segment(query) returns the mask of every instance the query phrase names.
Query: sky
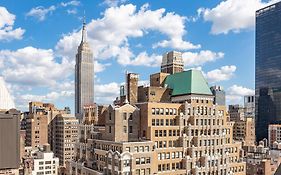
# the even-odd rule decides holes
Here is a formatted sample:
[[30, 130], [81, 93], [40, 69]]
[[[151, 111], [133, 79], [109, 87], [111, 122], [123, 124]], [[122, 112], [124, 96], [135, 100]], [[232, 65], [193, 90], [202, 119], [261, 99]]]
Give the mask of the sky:
[[29, 101], [40, 101], [54, 103], [59, 109], [68, 106], [74, 111], [74, 75], [75, 55], [77, 51], [77, 47], [81, 40], [81, 29], [84, 14], [86, 20], [88, 33], [87, 39], [93, 49], [95, 69], [95, 101], [99, 104], [110, 104], [119, 94], [119, 87], [124, 81], [124, 73], [128, 71], [140, 74], [140, 84], [149, 84], [149, 75], [160, 71], [161, 58], [164, 53], [174, 50], [182, 52], [185, 65], [185, 69], [200, 69], [210, 85], [222, 85], [226, 92], [227, 104], [243, 104], [243, 95], [253, 95], [255, 70], [255, 11], [278, 1], [274, 0], [263, 1], [259, 0], [172, 0], [151, 1], [137, 0], [94, 0], [47, 1], [29, 0], [24, 3], [20, 0], [1, 0], [0, 5], [0, 74], [4, 79], [18, 109], [27, 110]]

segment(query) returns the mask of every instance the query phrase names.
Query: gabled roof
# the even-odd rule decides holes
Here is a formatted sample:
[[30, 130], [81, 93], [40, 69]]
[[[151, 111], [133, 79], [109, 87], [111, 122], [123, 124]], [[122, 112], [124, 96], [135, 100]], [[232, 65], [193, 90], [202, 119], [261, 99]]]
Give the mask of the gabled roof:
[[198, 70], [190, 70], [182, 72], [181, 72], [170, 75], [166, 77], [164, 85], [173, 90], [172, 92], [172, 96], [176, 96], [190, 94], [197, 94], [208, 95], [212, 95], [212, 93], [209, 87], [207, 82], [202, 74], [202, 72]]

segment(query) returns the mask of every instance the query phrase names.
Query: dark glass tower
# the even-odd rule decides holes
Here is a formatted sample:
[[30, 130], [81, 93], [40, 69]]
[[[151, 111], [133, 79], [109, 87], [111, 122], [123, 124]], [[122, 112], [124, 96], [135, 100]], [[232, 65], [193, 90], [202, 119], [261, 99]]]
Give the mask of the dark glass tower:
[[281, 120], [281, 4], [280, 2], [256, 11], [256, 60], [255, 81], [256, 103], [256, 135], [257, 141], [268, 137], [268, 124], [273, 123], [279, 123]]

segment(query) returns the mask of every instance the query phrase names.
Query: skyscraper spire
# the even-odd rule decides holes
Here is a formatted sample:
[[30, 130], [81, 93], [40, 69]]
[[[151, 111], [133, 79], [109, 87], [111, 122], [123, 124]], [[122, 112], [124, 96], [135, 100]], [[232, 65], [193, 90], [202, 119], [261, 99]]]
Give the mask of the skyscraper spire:
[[92, 105], [94, 102], [94, 65], [92, 49], [87, 41], [86, 35], [87, 37], [86, 24], [85, 15], [84, 15], [82, 31], [82, 39], [77, 51], [78, 51], [76, 55], [75, 74], [75, 112], [77, 119], [78, 117], [81, 122], [83, 118], [84, 106], [87, 105]]
[[85, 14], [83, 18], [83, 23], [82, 34], [82, 38], [81, 43], [87, 42], [86, 41], [87, 37], [86, 24]]

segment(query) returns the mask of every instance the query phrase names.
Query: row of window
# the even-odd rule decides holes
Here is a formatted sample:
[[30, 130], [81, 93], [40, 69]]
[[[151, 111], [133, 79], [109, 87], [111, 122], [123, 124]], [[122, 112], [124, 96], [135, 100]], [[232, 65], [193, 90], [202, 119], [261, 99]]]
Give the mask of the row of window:
[[[192, 115], [190, 114], [195, 115], [216, 115], [216, 109], [206, 107], [202, 106], [196, 106], [198, 107], [194, 107], [191, 109], [192, 108], [187, 108], [186, 114], [188, 115]], [[218, 116], [222, 116], [224, 115], [224, 111], [222, 110], [218, 110]]]
[[[35, 174], [39, 175], [50, 174], [52, 174], [52, 171], [44, 171], [46, 172], [43, 171], [42, 172], [38, 172]], [[57, 171], [53, 171], [53, 174], [57, 173], [55, 172]]]
[[[45, 161], [41, 161], [40, 160], [39, 165], [44, 165], [44, 163], [47, 164], [51, 164], [52, 162], [52, 161], [47, 161], [43, 162]], [[54, 161], [53, 159], [53, 164], [55, 164], [55, 160]]]
[[167, 171], [179, 169], [182, 169], [183, 165], [182, 167], [182, 163], [174, 163], [170, 164], [159, 164], [158, 166], [158, 170], [159, 172], [163, 171]]
[[166, 153], [158, 153], [158, 160], [173, 159], [178, 158], [182, 158], [183, 156], [183, 152], [171, 152], [173, 153], [168, 152]]
[[[134, 148], [134, 152], [149, 152], [149, 146], [135, 146]], [[131, 148], [130, 147], [126, 147], [126, 151], [131, 152]]]
[[168, 133], [168, 135], [171, 136], [180, 136], [180, 131], [178, 130], [155, 130], [155, 137], [166, 137], [167, 135], [167, 131]]
[[216, 119], [218, 120], [212, 119], [213, 120], [209, 119], [196, 119], [195, 121], [196, 123], [195, 124], [200, 126], [205, 125], [224, 125], [224, 120], [222, 120]]
[[162, 108], [152, 108], [152, 115], [165, 115], [163, 114], [168, 115], [177, 115], [177, 109], [175, 108], [164, 108], [166, 109]]
[[[145, 168], [147, 169], [136, 169], [136, 175], [150, 175], [151, 171], [150, 173], [150, 168]], [[126, 175], [130, 175], [128, 174], [123, 174]]]
[[[175, 119], [165, 119], [167, 120], [161, 119], [152, 119], [152, 126], [173, 126], [177, 126], [178, 124], [177, 120]], [[164, 121], [165, 121], [165, 125], [164, 125]]]
[[140, 157], [142, 158], [136, 158], [136, 165], [145, 164], [150, 164], [151, 162], [150, 157], [146, 158], [144, 157]]
[[227, 135], [231, 134], [230, 133], [230, 129], [212, 129], [214, 130], [210, 129], [191, 129], [190, 135], [188, 131], [189, 130], [184, 130], [184, 134], [185, 132], [188, 135], [195, 136], [199, 136], [206, 135], [204, 136], [210, 135], [208, 136], [213, 135], [219, 135], [225, 133]]
[[167, 148], [174, 147], [178, 147], [179, 145], [178, 141], [174, 140], [175, 141], [169, 140], [171, 141], [166, 142], [168, 141], [156, 141], [155, 144], [156, 148]]

